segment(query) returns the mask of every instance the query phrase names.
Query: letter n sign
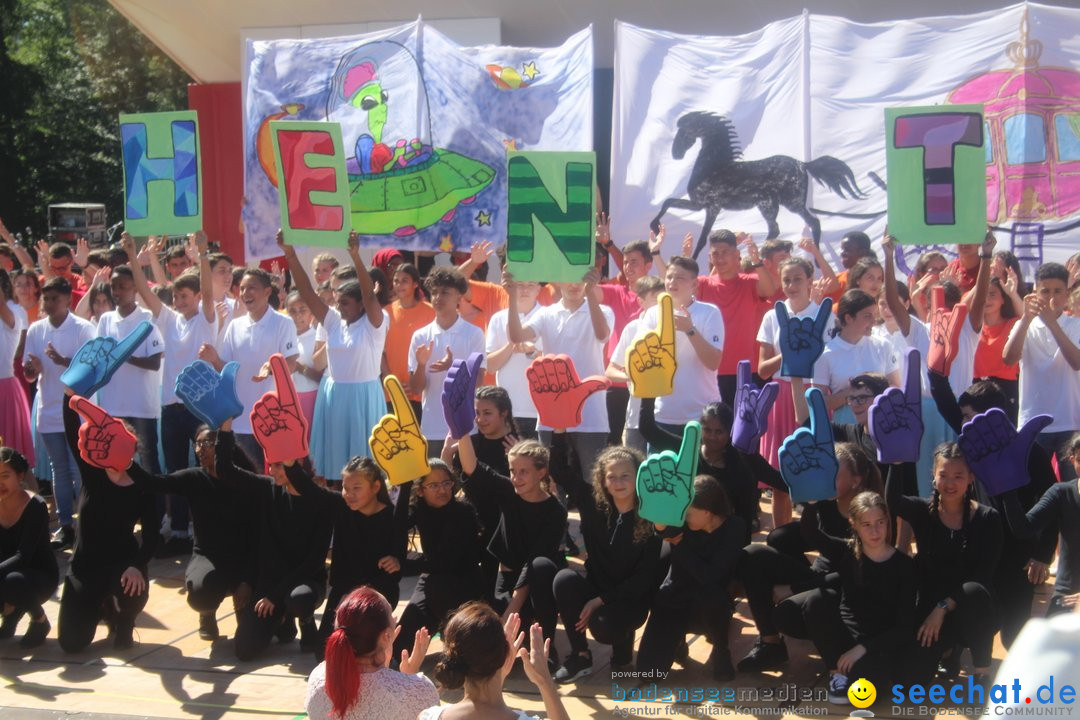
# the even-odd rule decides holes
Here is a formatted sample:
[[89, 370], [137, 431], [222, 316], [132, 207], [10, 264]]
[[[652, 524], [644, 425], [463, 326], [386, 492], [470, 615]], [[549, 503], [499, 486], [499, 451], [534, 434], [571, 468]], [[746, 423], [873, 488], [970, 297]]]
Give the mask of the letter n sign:
[[987, 212], [983, 109], [981, 105], [946, 105], [914, 108], [890, 108], [885, 110], [887, 143], [888, 223], [890, 233], [902, 244], [948, 244], [981, 242], [986, 234]]
[[346, 247], [351, 225], [349, 212], [350, 196], [340, 124], [336, 123], [308, 121], [271, 121], [270, 126], [277, 170], [282, 232], [286, 243], [293, 245], [332, 247]]
[[595, 256], [595, 154], [591, 152], [559, 152], [528, 151], [508, 153], [507, 267], [516, 279], [549, 282], [578, 282], [593, 265]]
[[125, 230], [135, 236], [191, 233], [202, 229], [203, 216], [200, 141], [196, 111], [136, 114], [121, 114], [119, 119], [122, 144], [122, 159], [124, 174]]

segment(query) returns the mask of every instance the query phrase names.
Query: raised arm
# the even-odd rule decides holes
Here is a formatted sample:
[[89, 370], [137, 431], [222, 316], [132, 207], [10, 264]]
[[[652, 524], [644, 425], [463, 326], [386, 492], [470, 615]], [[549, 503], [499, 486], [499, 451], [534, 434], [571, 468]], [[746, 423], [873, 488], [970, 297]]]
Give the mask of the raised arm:
[[[503, 275], [503, 285], [508, 295], [508, 315], [507, 330], [509, 341], [513, 343], [531, 342], [537, 338], [536, 332], [531, 328], [523, 327], [519, 315], [516, 311], [517, 305], [517, 288], [510, 273], [504, 270]], [[594, 302], [593, 294], [590, 290], [587, 294], [590, 302]]]
[[[159, 316], [164, 305], [160, 299], [150, 288], [144, 271], [138, 259], [138, 253], [134, 238], [125, 231], [121, 237], [122, 246], [127, 254], [137, 292], [144, 303], [155, 319]], [[88, 298], [90, 292], [85, 294]]]
[[992, 231], [988, 230], [980, 249], [980, 264], [973, 296], [968, 313], [968, 320], [973, 330], [980, 333], [983, 325], [983, 317], [991, 276], [991, 267], [996, 240]]
[[324, 323], [328, 308], [314, 289], [307, 273], [297, 255], [294, 247], [285, 243], [282, 232], [279, 228], [277, 235], [277, 243], [287, 262], [295, 288], [316, 319], [320, 324]]
[[655, 422], [655, 398], [642, 398], [641, 402], [639, 420], [639, 430], [650, 446], [658, 451], [667, 450], [677, 451], [681, 447], [682, 439], [681, 435], [676, 435], [661, 428]]
[[[348, 251], [357, 273], [357, 280], [361, 289], [366, 318], [372, 327], [379, 328], [384, 320], [382, 307], [375, 293], [374, 284], [368, 271], [359, 253], [358, 236], [356, 232], [352, 231], [349, 236], [348, 243]], [[393, 278], [387, 278], [387, 282], [391, 282]]]
[[825, 282], [822, 289], [825, 295], [829, 295], [839, 289], [839, 280], [830, 264], [822, 253], [819, 247], [814, 241], [812, 237], [803, 237], [799, 243], [799, 247], [811, 255], [821, 273], [822, 278]]
[[887, 304], [902, 335], [906, 338], [910, 331], [911, 318], [903, 304], [899, 294], [895, 271], [895, 239], [886, 230], [882, 243], [884, 258], [884, 276], [886, 299]]
[[[603, 312], [602, 307], [594, 291], [599, 281], [599, 273], [595, 268], [588, 271], [583, 278], [586, 288], [585, 296], [595, 337], [598, 341], [604, 342], [609, 338], [611, 329]], [[510, 306], [516, 308], [516, 302]]]
[[746, 248], [748, 257], [755, 271], [757, 279], [757, 283], [756, 288], [759, 298], [766, 299], [772, 297], [776, 292], [778, 288], [776, 281], [772, 274], [765, 268], [761, 258], [759, 250], [751, 235], [744, 233], [744, 244]]
[[[203, 313], [207, 322], [212, 324], [216, 317], [216, 309], [213, 300], [213, 278], [209, 262], [208, 241], [204, 232], [200, 230], [193, 236], [196, 258], [199, 268], [201, 304]], [[191, 235], [188, 242], [192, 240]]]
[[1006, 365], [1014, 365], [1020, 361], [1027, 333], [1034, 318], [1042, 312], [1044, 304], [1038, 296], [1033, 293], [1024, 298], [1023, 314], [1020, 319], [1015, 325], [1006, 342], [1003, 352], [1003, 360]]

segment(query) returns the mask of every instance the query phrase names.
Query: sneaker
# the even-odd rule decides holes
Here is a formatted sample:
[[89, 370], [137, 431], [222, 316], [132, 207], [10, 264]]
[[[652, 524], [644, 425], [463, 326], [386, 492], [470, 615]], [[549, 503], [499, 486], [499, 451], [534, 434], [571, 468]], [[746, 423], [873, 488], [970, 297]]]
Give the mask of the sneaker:
[[3, 616], [2, 622], [0, 622], [0, 639], [8, 639], [14, 636], [16, 628], [24, 613], [14, 609], [11, 613]]
[[961, 667], [962, 648], [954, 645], [947, 657], [942, 657], [938, 664], [937, 673], [943, 680], [955, 680], [959, 675]]
[[51, 628], [51, 625], [47, 618], [43, 618], [40, 622], [36, 621], [32, 621], [29, 625], [25, 634], [20, 640], [20, 646], [24, 649], [30, 649], [40, 646], [45, 640]]
[[553, 677], [554, 681], [558, 684], [567, 684], [572, 682], [591, 673], [592, 669], [592, 660], [591, 653], [588, 652], [584, 655], [577, 653], [572, 653], [555, 673]]
[[160, 559], [192, 555], [193, 541], [191, 537], [180, 537], [174, 535], [159, 547], [154, 554], [154, 557]]
[[308, 618], [300, 621], [300, 650], [307, 652], [314, 652], [320, 644], [321, 640], [317, 625], [313, 617]]
[[199, 625], [198, 634], [200, 639], [210, 641], [217, 640], [220, 636], [215, 614], [212, 611], [207, 613], [200, 613], [199, 618]]
[[721, 649], [714, 647], [710, 655], [709, 661], [711, 666], [713, 679], [722, 682], [727, 682], [735, 679], [736, 675], [736, 671], [732, 663], [729, 652], [726, 647]]
[[786, 646], [782, 641], [778, 643], [768, 643], [759, 639], [750, 651], [737, 665], [737, 671], [742, 672], [759, 672], [776, 669], [789, 659]]
[[75, 536], [74, 528], [70, 525], [62, 525], [52, 537], [50, 544], [54, 550], [64, 550], [73, 547]]
[[848, 689], [850, 685], [849, 679], [843, 674], [838, 672], [830, 675], [828, 686], [828, 700], [831, 704], [840, 705], [851, 705], [850, 701], [848, 697]]

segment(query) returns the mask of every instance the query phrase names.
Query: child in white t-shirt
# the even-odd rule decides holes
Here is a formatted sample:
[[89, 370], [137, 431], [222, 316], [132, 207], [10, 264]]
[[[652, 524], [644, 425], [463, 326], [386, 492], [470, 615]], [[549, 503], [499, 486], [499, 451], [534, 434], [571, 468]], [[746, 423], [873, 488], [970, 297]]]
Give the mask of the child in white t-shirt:
[[[612, 356], [605, 374], [615, 382], [628, 382], [628, 377], [625, 371], [626, 353], [643, 331], [639, 327], [641, 315], [656, 305], [659, 294], [664, 290], [664, 282], [661, 278], [646, 275], [637, 280], [634, 287], [641, 311], [638, 317], [629, 321], [624, 328]], [[623, 435], [623, 444], [640, 450], [644, 454], [647, 450], [647, 442], [639, 429], [641, 398], [630, 396], [628, 403], [625, 429]]]
[[1019, 426], [1023, 425], [1036, 415], [1049, 414], [1055, 419], [1038, 437], [1038, 442], [1049, 451], [1057, 455], [1061, 481], [1076, 479], [1076, 470], [1065, 455], [1064, 447], [1072, 434], [1080, 427], [1080, 318], [1063, 314], [1068, 300], [1069, 271], [1062, 264], [1046, 263], [1037, 270], [1034, 292], [1026, 297], [1023, 317], [1014, 327], [1005, 346], [1004, 359], [1006, 364], [1020, 363]]
[[[488, 372], [494, 372], [497, 385], [506, 389], [511, 400], [514, 421], [518, 429], [518, 435], [523, 439], [536, 438], [537, 411], [533, 403], [526, 374], [526, 370], [531, 362], [544, 351], [539, 342], [513, 343], [508, 340], [508, 315], [510, 308], [495, 312], [488, 321], [485, 339], [486, 362]], [[527, 324], [543, 307], [536, 301], [540, 291], [540, 284], [535, 282], [519, 282], [516, 308], [522, 324]]]

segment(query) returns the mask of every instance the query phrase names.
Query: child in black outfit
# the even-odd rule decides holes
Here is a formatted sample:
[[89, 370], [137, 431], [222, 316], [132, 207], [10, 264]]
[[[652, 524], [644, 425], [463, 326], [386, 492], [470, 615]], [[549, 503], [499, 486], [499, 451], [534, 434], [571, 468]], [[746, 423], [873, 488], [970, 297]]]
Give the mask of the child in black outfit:
[[711, 476], [699, 475], [694, 480], [694, 497], [686, 513], [685, 528], [680, 535], [665, 538], [671, 545], [669, 572], [655, 596], [639, 649], [637, 669], [648, 677], [657, 677], [655, 671], [668, 671], [676, 659], [683, 663], [688, 653], [684, 635], [690, 631], [703, 631], [713, 646], [709, 661], [714, 679], [721, 681], [732, 680], [735, 675], [728, 648], [728, 631], [734, 607], [728, 588], [742, 553], [746, 531], [745, 522], [732, 511], [730, 500], [718, 481]]
[[558, 609], [570, 643], [571, 653], [554, 675], [556, 683], [569, 683], [591, 672], [592, 660], [585, 633], [588, 628], [599, 643], [613, 645], [612, 669], [626, 668], [632, 661], [635, 630], [645, 622], [652, 597], [660, 580], [659, 573], [661, 542], [652, 525], [637, 513], [636, 475], [643, 458], [637, 450], [622, 445], [602, 450], [593, 469], [593, 483], [587, 486], [576, 474], [570, 474], [562, 484], [570, 498], [578, 507], [587, 555], [584, 575], [570, 568], [561, 569], [555, 577], [553, 589]]

